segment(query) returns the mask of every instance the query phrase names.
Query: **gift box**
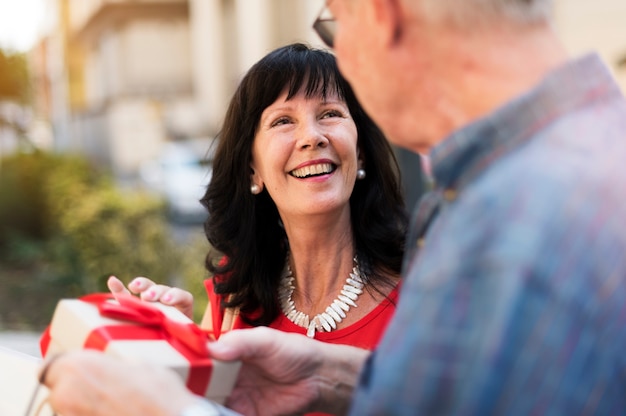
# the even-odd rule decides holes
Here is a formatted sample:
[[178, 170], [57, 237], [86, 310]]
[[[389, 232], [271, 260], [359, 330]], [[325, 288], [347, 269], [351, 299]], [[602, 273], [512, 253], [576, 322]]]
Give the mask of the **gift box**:
[[0, 415], [5, 416], [15, 415], [26, 416], [35, 416], [34, 410], [39, 409], [37, 416], [53, 416], [52, 410], [43, 403], [48, 395], [47, 389], [38, 383], [38, 375], [41, 365], [41, 359], [21, 352], [0, 346]]
[[223, 404], [228, 396], [236, 380], [240, 362], [224, 362], [209, 358], [208, 339], [205, 333], [186, 316], [175, 308], [158, 303], [144, 302], [133, 296], [128, 295], [118, 296], [116, 301], [111, 294], [94, 294], [76, 299], [62, 299], [57, 305], [50, 325], [42, 337], [40, 344], [43, 356], [75, 349], [95, 349], [126, 360], [135, 360], [169, 367], [179, 374], [192, 392]]

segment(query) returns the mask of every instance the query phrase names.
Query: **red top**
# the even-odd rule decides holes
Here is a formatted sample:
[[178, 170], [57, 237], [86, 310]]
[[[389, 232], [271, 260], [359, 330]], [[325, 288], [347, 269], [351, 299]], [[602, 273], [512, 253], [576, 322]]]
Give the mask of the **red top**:
[[[377, 345], [388, 323], [395, 312], [399, 286], [398, 284], [387, 297], [380, 304], [364, 317], [350, 326], [328, 332], [315, 332], [315, 339], [328, 343], [349, 345], [371, 350]], [[220, 307], [220, 300], [223, 296], [215, 294], [212, 279], [205, 279], [205, 285], [209, 300], [209, 305], [211, 309], [215, 339], [219, 338], [224, 312]], [[286, 332], [300, 333], [306, 336], [306, 329], [291, 322], [284, 314], [280, 313], [269, 327]], [[253, 328], [244, 322], [238, 315], [233, 325], [233, 329]]]

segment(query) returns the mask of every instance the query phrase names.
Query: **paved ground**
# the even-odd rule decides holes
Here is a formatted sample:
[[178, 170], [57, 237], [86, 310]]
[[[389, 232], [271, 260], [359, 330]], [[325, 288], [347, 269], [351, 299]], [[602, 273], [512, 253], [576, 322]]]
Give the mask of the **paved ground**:
[[18, 351], [36, 357], [41, 357], [39, 349], [39, 339], [41, 334], [37, 333], [29, 332], [0, 331], [0, 346], [6, 348]]

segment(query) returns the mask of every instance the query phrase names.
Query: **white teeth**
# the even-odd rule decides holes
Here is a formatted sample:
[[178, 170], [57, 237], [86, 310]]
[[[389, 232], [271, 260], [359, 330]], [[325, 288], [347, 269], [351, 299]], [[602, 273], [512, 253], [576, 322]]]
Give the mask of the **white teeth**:
[[329, 163], [323, 163], [319, 164], [306, 166], [302, 168], [293, 170], [291, 173], [294, 177], [302, 178], [313, 175], [317, 175], [329, 173], [333, 172], [333, 165]]

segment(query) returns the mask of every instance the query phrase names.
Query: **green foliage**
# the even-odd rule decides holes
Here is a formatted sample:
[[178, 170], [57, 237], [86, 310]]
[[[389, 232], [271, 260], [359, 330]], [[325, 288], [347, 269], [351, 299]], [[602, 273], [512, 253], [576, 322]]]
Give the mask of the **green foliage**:
[[42, 152], [19, 153], [0, 161], [0, 251], [7, 242], [7, 238], [17, 235], [24, 238], [38, 240], [46, 240], [59, 231], [56, 216], [62, 204], [71, 204], [70, 198], [80, 199], [81, 193], [96, 186], [100, 174], [90, 167], [85, 160], [75, 157], [53, 155]]
[[173, 285], [183, 288], [194, 294], [194, 322], [199, 324], [201, 321], [208, 303], [208, 299], [204, 285], [204, 280], [209, 277], [208, 272], [204, 266], [204, 260], [209, 248], [209, 244], [203, 235], [199, 235], [190, 240], [184, 247], [181, 247], [181, 259], [178, 277], [171, 281]]
[[148, 274], [158, 281], [167, 280], [174, 269], [175, 253], [170, 241], [162, 214], [162, 204], [143, 195], [122, 194], [112, 188], [103, 187], [91, 191], [87, 198], [74, 202], [71, 210], [61, 209], [58, 216], [62, 232], [73, 247], [77, 248], [78, 260], [85, 275], [91, 277], [89, 281], [85, 281], [84, 290], [90, 292], [106, 289], [106, 280], [111, 274], [120, 276]]
[[127, 282], [135, 276], [143, 275], [162, 283], [180, 282], [180, 286], [191, 291], [198, 300], [196, 309], [203, 308], [206, 303], [202, 282], [204, 276], [203, 259], [207, 243], [197, 241], [182, 247], [176, 245], [171, 239], [165, 218], [163, 202], [138, 192], [124, 193], [114, 186], [110, 178], [91, 168], [85, 160], [75, 157], [53, 155], [40, 152], [31, 154], [19, 154], [0, 161], [0, 280], [3, 286], [0, 292], [0, 326], [41, 328], [48, 323], [57, 300], [106, 290], [106, 279], [112, 274]]

